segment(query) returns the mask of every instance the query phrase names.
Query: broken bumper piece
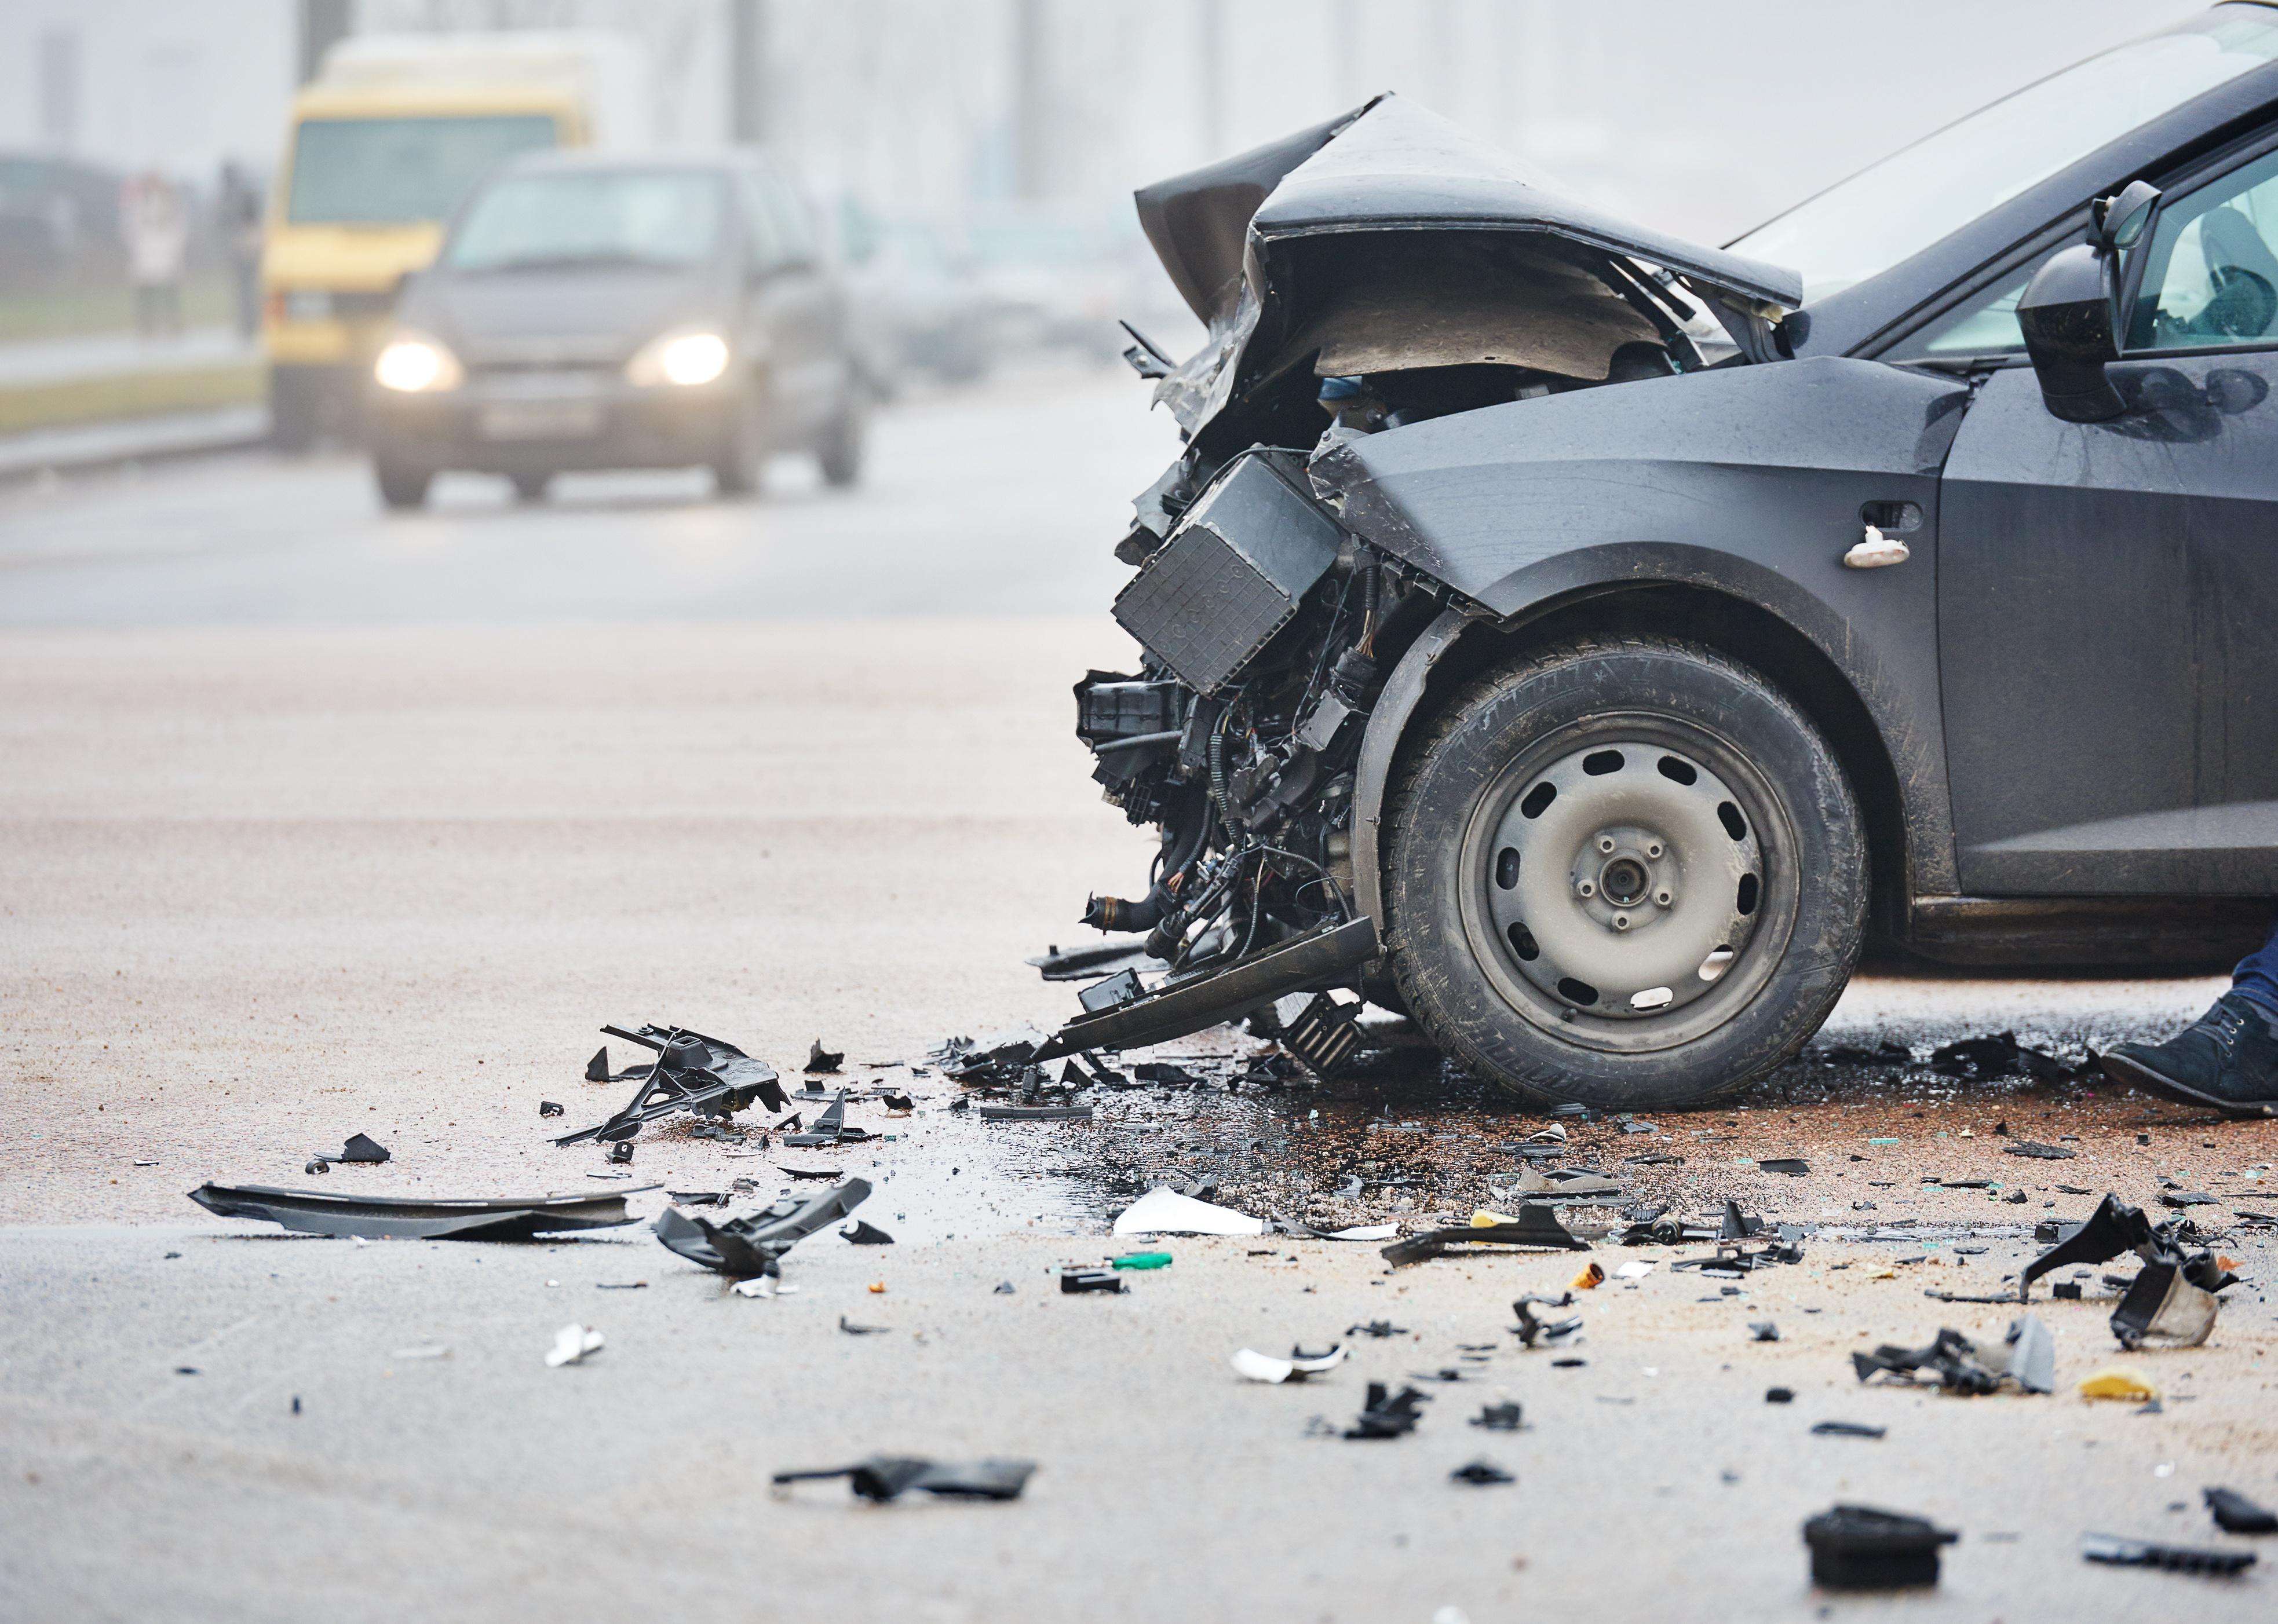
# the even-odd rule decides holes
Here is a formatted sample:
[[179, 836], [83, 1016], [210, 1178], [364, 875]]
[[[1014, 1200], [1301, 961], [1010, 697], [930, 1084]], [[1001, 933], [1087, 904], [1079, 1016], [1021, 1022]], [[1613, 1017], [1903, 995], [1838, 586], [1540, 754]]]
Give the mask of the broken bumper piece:
[[1802, 1534], [1810, 1552], [1813, 1582], [1826, 1589], [1885, 1590], [1936, 1585], [1939, 1577], [1939, 1548], [1959, 1538], [1954, 1531], [1939, 1529], [1924, 1518], [1854, 1505], [1839, 1505], [1805, 1521]]
[[656, 1052], [655, 1063], [633, 1066], [613, 1077], [607, 1071], [607, 1048], [597, 1054], [586, 1071], [589, 1080], [638, 1080], [638, 1089], [626, 1106], [600, 1125], [555, 1139], [562, 1146], [592, 1140], [629, 1140], [647, 1123], [683, 1110], [722, 1119], [758, 1101], [773, 1112], [787, 1109], [788, 1102], [774, 1069], [728, 1043], [683, 1029], [645, 1025], [636, 1032], [607, 1025], [601, 1031]]
[[1031, 1461], [993, 1459], [962, 1464], [939, 1464], [921, 1459], [878, 1456], [848, 1467], [776, 1473], [771, 1480], [778, 1494], [786, 1492], [792, 1483], [846, 1478], [855, 1494], [876, 1502], [891, 1501], [912, 1489], [950, 1497], [1007, 1500], [1018, 1498], [1036, 1468]]
[[270, 1222], [298, 1232], [341, 1237], [505, 1240], [623, 1225], [637, 1221], [625, 1210], [625, 1197], [656, 1186], [591, 1195], [537, 1197], [525, 1200], [438, 1200], [346, 1195], [259, 1186], [225, 1186], [209, 1183], [190, 1193], [189, 1198], [218, 1215]]
[[1239, 1017], [1280, 996], [1347, 975], [1379, 953], [1375, 922], [1364, 918], [1328, 926], [1213, 972], [1171, 982], [1136, 1000], [1081, 1016], [1067, 1023], [1030, 1057], [1036, 1063], [1089, 1049], [1118, 1050], [1168, 1041]]
[[806, 1201], [787, 1197], [749, 1216], [716, 1224], [669, 1207], [652, 1226], [660, 1241], [674, 1252], [705, 1267], [738, 1279], [779, 1275], [778, 1259], [799, 1241], [847, 1216], [872, 1193], [868, 1182], [852, 1178]]
[[1380, 1255], [1395, 1267], [1423, 1262], [1452, 1252], [1467, 1251], [1474, 1247], [1589, 1250], [1589, 1244], [1567, 1231], [1551, 1208], [1538, 1204], [1526, 1204], [1510, 1222], [1439, 1229], [1402, 1240], [1382, 1248]]
[[2111, 1565], [2148, 1567], [2178, 1572], [2215, 1575], [2235, 1574], [2255, 1564], [2256, 1553], [2245, 1551], [2190, 1547], [2091, 1532], [2082, 1536], [2082, 1555], [2090, 1561]]

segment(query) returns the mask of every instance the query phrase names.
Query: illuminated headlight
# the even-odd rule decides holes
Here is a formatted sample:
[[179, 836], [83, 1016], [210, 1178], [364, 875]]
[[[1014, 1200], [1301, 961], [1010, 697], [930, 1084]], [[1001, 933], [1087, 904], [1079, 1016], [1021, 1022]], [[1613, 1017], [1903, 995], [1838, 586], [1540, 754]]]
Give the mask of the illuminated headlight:
[[462, 368], [448, 349], [438, 340], [417, 332], [402, 332], [393, 337], [380, 352], [374, 364], [374, 377], [379, 385], [393, 392], [411, 393], [446, 391], [456, 388], [463, 379]]
[[719, 334], [707, 331], [667, 333], [645, 346], [626, 366], [627, 380], [639, 386], [673, 385], [692, 386], [712, 383], [726, 371], [730, 358], [728, 344]]

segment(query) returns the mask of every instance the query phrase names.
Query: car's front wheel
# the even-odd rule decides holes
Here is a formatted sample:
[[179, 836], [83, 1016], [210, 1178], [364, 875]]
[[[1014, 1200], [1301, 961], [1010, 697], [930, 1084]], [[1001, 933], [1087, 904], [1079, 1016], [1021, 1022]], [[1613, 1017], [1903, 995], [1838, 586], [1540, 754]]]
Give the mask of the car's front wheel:
[[1478, 1073], [1533, 1102], [1574, 1101], [1612, 1109], [1665, 1109], [1731, 1094], [1794, 1055], [1824, 1020], [1857, 961], [1869, 892], [1865, 842], [1854, 797], [1838, 760], [1811, 722], [1762, 676], [1708, 649], [1670, 639], [1624, 637], [1565, 644], [1479, 678], [1456, 697], [1412, 751], [1390, 803], [1386, 898], [1393, 967], [1408, 1008], [1438, 1042]]

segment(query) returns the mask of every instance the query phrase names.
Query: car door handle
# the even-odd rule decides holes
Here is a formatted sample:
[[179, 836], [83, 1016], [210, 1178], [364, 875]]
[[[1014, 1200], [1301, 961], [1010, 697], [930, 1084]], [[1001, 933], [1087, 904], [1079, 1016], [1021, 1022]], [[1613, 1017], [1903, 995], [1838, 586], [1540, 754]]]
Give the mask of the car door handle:
[[1903, 540], [1887, 535], [1872, 524], [1865, 526], [1863, 538], [1846, 552], [1841, 561], [1846, 568], [1861, 569], [1885, 568], [1903, 563], [1911, 557], [1910, 549]]

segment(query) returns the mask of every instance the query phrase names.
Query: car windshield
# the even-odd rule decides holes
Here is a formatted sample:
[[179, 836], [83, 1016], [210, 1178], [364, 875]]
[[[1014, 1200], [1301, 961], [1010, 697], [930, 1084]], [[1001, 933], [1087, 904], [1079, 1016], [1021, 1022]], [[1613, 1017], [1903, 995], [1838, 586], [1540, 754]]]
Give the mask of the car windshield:
[[2229, 4], [2161, 34], [2118, 47], [1995, 103], [1821, 194], [1730, 245], [1736, 251], [1801, 272], [1806, 304], [1826, 298], [1900, 263], [2131, 130], [2222, 83], [2278, 57], [2278, 11]]
[[294, 140], [286, 217], [294, 225], [395, 225], [445, 219], [491, 168], [516, 154], [556, 144], [555, 121], [546, 114], [310, 119], [301, 125]]
[[476, 271], [624, 264], [668, 267], [690, 265], [710, 256], [720, 239], [725, 203], [722, 178], [713, 173], [684, 171], [573, 171], [511, 176], [485, 189], [470, 206], [444, 252], [444, 263], [452, 269]]

